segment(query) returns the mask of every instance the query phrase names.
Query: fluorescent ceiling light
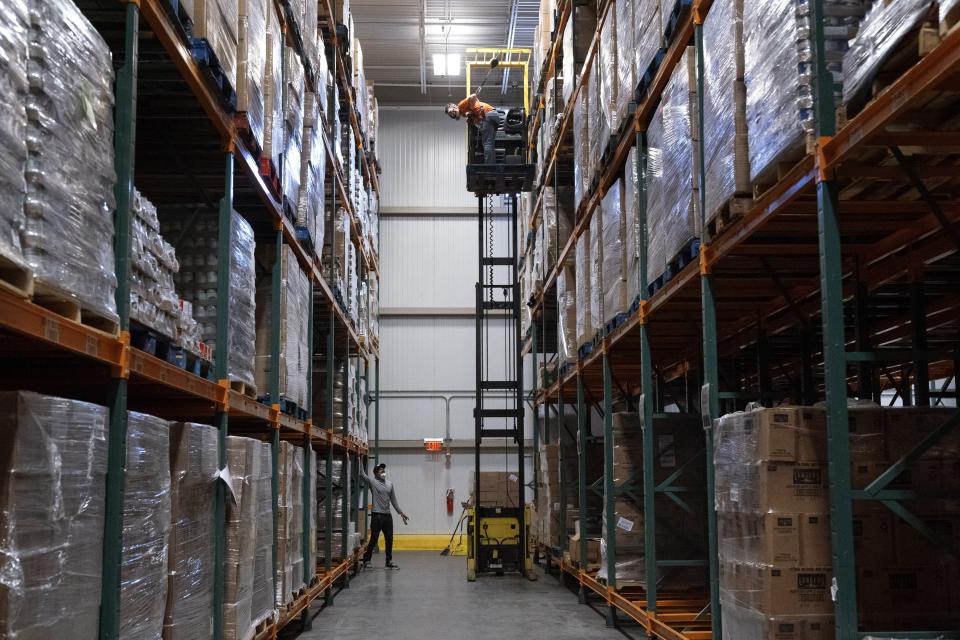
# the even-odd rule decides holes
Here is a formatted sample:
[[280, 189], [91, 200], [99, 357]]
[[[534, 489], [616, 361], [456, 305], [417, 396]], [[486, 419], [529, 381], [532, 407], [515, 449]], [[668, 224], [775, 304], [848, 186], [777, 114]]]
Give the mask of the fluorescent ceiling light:
[[461, 59], [459, 54], [433, 54], [433, 62], [434, 74], [438, 76], [459, 76], [461, 71]]

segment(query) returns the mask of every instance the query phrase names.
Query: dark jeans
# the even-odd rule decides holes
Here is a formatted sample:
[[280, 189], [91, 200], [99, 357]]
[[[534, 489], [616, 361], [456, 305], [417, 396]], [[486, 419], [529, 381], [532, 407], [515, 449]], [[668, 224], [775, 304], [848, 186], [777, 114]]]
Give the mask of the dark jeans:
[[496, 164], [495, 145], [495, 140], [496, 132], [500, 124], [500, 114], [495, 110], [487, 113], [483, 121], [480, 122], [478, 126], [484, 153], [484, 164]]
[[363, 562], [370, 562], [374, 548], [377, 546], [381, 531], [383, 532], [385, 541], [385, 560], [388, 565], [392, 559], [393, 531], [393, 522], [392, 515], [388, 514], [373, 512], [371, 515], [371, 534], [369, 543], [363, 557]]

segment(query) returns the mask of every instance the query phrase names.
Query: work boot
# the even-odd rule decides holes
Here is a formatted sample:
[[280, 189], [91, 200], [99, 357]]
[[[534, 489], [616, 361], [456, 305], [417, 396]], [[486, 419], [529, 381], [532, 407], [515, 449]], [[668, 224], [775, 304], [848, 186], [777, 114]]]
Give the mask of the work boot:
[[395, 564], [392, 562], [387, 562], [385, 566], [386, 569], [399, 569], [399, 566]]

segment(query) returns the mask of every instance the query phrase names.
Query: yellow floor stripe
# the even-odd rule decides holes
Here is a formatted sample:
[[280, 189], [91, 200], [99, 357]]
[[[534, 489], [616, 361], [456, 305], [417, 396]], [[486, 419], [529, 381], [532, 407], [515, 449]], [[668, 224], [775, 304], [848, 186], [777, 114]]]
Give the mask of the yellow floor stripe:
[[[435, 551], [439, 552], [446, 548], [450, 538], [449, 534], [395, 534], [393, 548], [398, 551]], [[453, 555], [466, 555], [467, 541], [466, 536], [458, 537], [452, 542], [451, 551]], [[379, 542], [379, 549], [384, 550], [384, 540], [381, 535]]]

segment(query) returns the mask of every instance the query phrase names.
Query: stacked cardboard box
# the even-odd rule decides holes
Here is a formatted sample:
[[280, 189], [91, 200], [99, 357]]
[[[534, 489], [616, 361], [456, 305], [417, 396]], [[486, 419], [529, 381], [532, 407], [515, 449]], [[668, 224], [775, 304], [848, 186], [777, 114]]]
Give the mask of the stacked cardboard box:
[[638, 156], [636, 147], [631, 147], [625, 167], [623, 204], [625, 227], [625, 248], [624, 253], [626, 262], [623, 269], [626, 280], [626, 291], [628, 306], [638, 299], [640, 292], [640, 260], [641, 232], [639, 216], [639, 201], [640, 193], [637, 169]]
[[600, 211], [602, 244], [600, 249], [602, 256], [601, 274], [602, 304], [599, 320], [606, 324], [627, 310], [628, 305], [627, 294], [627, 281], [626, 236], [628, 229], [626, 222], [623, 191], [624, 181], [619, 178], [608, 190], [602, 199]]
[[321, 110], [319, 104], [321, 98], [317, 93], [307, 92], [305, 101], [304, 116], [303, 149], [300, 172], [300, 189], [296, 223], [298, 228], [306, 229], [316, 255], [321, 255], [324, 240], [324, 185], [326, 165], [326, 156], [323, 138], [323, 122], [320, 116]]
[[832, 602], [829, 591], [832, 578], [830, 555], [827, 480], [825, 457], [826, 433], [823, 411], [795, 406], [731, 414], [719, 419], [715, 431], [716, 502], [718, 513], [721, 600], [724, 628], [735, 637], [764, 637], [783, 624], [803, 631], [801, 638], [815, 640], [832, 638]]
[[175, 423], [170, 426], [170, 526], [167, 599], [163, 627], [164, 640], [177, 640], [210, 636], [213, 631], [210, 612], [213, 605], [214, 559], [214, 542], [213, 519], [209, 517], [215, 506], [218, 466], [218, 430], [212, 426], [188, 423]]
[[[283, 244], [280, 259], [281, 279], [279, 308], [280, 318], [279, 386], [279, 396], [303, 409], [307, 407], [307, 375], [309, 364], [308, 341], [310, 328], [308, 324], [310, 299], [309, 279], [300, 267], [296, 257], [289, 245]], [[273, 369], [272, 353], [273, 275], [269, 273], [258, 282], [256, 301], [256, 356], [255, 383], [261, 394], [270, 394]], [[268, 245], [260, 248], [258, 255], [260, 262], [276, 267], [274, 246]], [[272, 402], [279, 402], [278, 398], [272, 398]]]
[[[471, 473], [470, 488], [471, 502], [479, 506], [521, 507], [518, 477], [515, 472], [501, 472], [479, 472], [479, 487], [475, 473]], [[479, 490], [479, 500], [475, 500], [477, 490]]]
[[304, 449], [282, 441], [279, 457], [278, 479], [277, 544], [275, 575], [275, 605], [279, 607], [291, 601], [298, 590], [305, 585], [304, 576], [303, 533], [304, 528], [303, 493]]
[[302, 61], [292, 48], [288, 46], [284, 54], [284, 86], [283, 97], [284, 141], [282, 180], [282, 188], [285, 209], [294, 217], [299, 209], [300, 186], [304, 127], [304, 106], [306, 86]]
[[[578, 518], [578, 496], [576, 490], [570, 486], [577, 476], [577, 465], [576, 450], [571, 447], [551, 444], [542, 446], [539, 453], [538, 499], [537, 512], [542, 542], [552, 547], [561, 547], [561, 541], [567, 537], [573, 528], [573, 524]], [[566, 499], [566, 520], [562, 519], [563, 511], [562, 507], [563, 493], [561, 489], [561, 479], [568, 484]]]
[[265, 73], [263, 81], [264, 119], [264, 130], [261, 159], [269, 160], [278, 173], [282, 167], [282, 156], [284, 149], [283, 75], [284, 71], [282, 63], [283, 58], [284, 36], [278, 15], [272, 10], [266, 12], [265, 53]]
[[237, 87], [238, 33], [238, 18], [240, 14], [238, 0], [181, 0], [181, 5], [193, 21], [193, 37], [207, 41], [232, 87]]
[[168, 579], [168, 547], [171, 518], [170, 504], [169, 423], [151, 416], [129, 412], [127, 429], [124, 486], [120, 600], [120, 638], [160, 638], [163, 631]]
[[[618, 7], [608, 6], [606, 18], [601, 26], [598, 51], [595, 57], [599, 71], [598, 82], [600, 113], [598, 136], [599, 153], [604, 151], [611, 137], [616, 134], [619, 125], [618, 114], [618, 93], [620, 89], [618, 79], [618, 59], [617, 27]], [[599, 161], [599, 154], [593, 156]], [[622, 4], [618, 0], [617, 5]]]
[[[326, 544], [329, 539], [331, 546], [331, 561], [335, 562], [343, 558], [343, 535], [345, 529], [343, 515], [343, 496], [349, 494], [349, 460], [345, 469], [343, 459], [332, 459], [332, 472], [327, 474], [327, 460], [320, 460], [317, 469], [316, 498], [318, 518], [318, 524], [316, 532], [316, 545], [318, 561], [324, 561], [326, 557]], [[328, 483], [331, 487], [332, 499], [332, 523], [327, 523], [327, 503], [326, 494]]]
[[37, 638], [58, 637], [91, 640], [98, 637], [101, 581], [105, 479], [107, 467], [108, 412], [105, 407], [28, 392], [4, 392], [0, 394], [0, 451], [4, 452], [0, 465], [3, 489], [0, 493], [0, 546], [4, 579], [0, 594], [0, 636], [7, 638]]
[[570, 362], [576, 361], [578, 356], [577, 351], [578, 344], [577, 335], [577, 314], [575, 272], [570, 266], [562, 266], [558, 273], [556, 282], [558, 317], [557, 333], [558, 339], [558, 352], [561, 365]]
[[[606, 527], [614, 526], [616, 550], [616, 581], [618, 585], [646, 583], [645, 542], [645, 505], [637, 497], [642, 496], [643, 476], [643, 445], [641, 419], [637, 413], [619, 412], [613, 415], [613, 479], [616, 493], [613, 523], [604, 518], [601, 573], [606, 578]], [[702, 433], [696, 420], [682, 414], [659, 417], [654, 426], [654, 482], [662, 483], [686, 465], [686, 469], [674, 482], [685, 487], [701, 487], [706, 484], [701, 466], [689, 464], [702, 450]], [[659, 559], [686, 559], [705, 557], [707, 546], [704, 523], [701, 516], [692, 514], [666, 498], [655, 503], [657, 526], [656, 548]], [[702, 588], [705, 583], [705, 574], [701, 569], [688, 567], [660, 568], [657, 572], [658, 586], [675, 590]], [[704, 500], [698, 491], [684, 492], [684, 497], [695, 514], [703, 514]]]

